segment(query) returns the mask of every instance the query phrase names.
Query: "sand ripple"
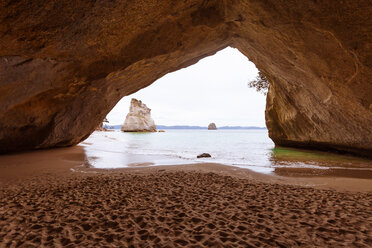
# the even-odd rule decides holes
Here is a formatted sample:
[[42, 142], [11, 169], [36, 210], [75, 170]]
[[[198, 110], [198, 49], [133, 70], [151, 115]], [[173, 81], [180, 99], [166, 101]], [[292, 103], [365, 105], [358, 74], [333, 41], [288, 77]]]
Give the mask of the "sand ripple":
[[211, 173], [185, 172], [173, 172], [163, 171], [144, 175], [124, 174], [85, 176], [51, 180], [41, 185], [35, 180], [23, 185], [0, 189], [0, 247], [38, 247], [42, 246], [89, 247], [185, 247], [298, 247], [368, 247], [372, 242], [372, 194], [352, 193], [345, 193], [292, 186], [268, 184]]

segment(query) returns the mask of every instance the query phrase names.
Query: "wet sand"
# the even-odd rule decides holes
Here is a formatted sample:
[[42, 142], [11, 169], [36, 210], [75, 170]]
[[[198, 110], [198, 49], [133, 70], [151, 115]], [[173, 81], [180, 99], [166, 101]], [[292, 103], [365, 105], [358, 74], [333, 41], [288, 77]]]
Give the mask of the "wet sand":
[[134, 167], [126, 169], [102, 170], [87, 168], [84, 155], [79, 147], [44, 152], [45, 156], [40, 152], [0, 157], [0, 247], [56, 247], [60, 246], [73, 247], [249, 247], [368, 247], [372, 242], [372, 188], [370, 179], [313, 177], [309, 178], [272, 176], [255, 173], [249, 170], [214, 164], [205, 164], [178, 166], [146, 167]]

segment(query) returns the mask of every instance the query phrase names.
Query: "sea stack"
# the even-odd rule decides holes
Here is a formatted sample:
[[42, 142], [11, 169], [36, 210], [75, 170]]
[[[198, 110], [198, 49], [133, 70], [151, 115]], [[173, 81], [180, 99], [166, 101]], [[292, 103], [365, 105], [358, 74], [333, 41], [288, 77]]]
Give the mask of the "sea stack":
[[217, 128], [215, 124], [216, 123], [210, 123], [208, 126], [208, 130], [217, 130]]
[[122, 131], [127, 132], [156, 132], [156, 127], [154, 121], [151, 117], [151, 109], [146, 106], [142, 101], [132, 98], [130, 107], [129, 112], [126, 117], [125, 121], [121, 129]]

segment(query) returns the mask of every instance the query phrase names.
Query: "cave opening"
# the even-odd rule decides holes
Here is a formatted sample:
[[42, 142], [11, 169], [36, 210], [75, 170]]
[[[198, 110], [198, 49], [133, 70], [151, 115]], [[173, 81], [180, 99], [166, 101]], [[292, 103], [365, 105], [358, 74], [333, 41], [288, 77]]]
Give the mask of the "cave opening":
[[[202, 59], [197, 63], [183, 69], [167, 74], [150, 85], [120, 100], [107, 116], [102, 126], [113, 132], [94, 132], [88, 140], [81, 144], [86, 147], [87, 157], [95, 157], [90, 163], [95, 167], [123, 167], [123, 165], [162, 164], [172, 164], [187, 163], [195, 160], [200, 153], [209, 153], [211, 158], [204, 159], [200, 162], [209, 162], [233, 164], [239, 164], [243, 166], [252, 166], [252, 162], [263, 166], [258, 168], [259, 171], [267, 171], [270, 163], [266, 155], [274, 148], [274, 144], [269, 138], [265, 123], [265, 114], [266, 96], [265, 92], [258, 92], [256, 88], [250, 87], [249, 82], [256, 79], [259, 70], [238, 49], [227, 47], [213, 55]], [[161, 133], [121, 132], [120, 130], [128, 113], [132, 97], [139, 100], [151, 109], [151, 116], [155, 123], [158, 131], [166, 131]], [[209, 123], [216, 123], [217, 131], [206, 130]], [[123, 150], [127, 155], [122, 156]], [[92, 143], [95, 149], [91, 149]]]
[[213, 55], [200, 60], [198, 63], [177, 71], [169, 73], [157, 80], [149, 86], [121, 99], [106, 117], [108, 123], [103, 124], [109, 127], [113, 126], [117, 127], [123, 124], [125, 117], [128, 112], [132, 97], [140, 100], [148, 106], [151, 110], [151, 114], [157, 125], [164, 126], [207, 126], [210, 122], [214, 122], [219, 126], [245, 126], [265, 127], [265, 114], [266, 96], [265, 92], [259, 92], [254, 88], [250, 87], [248, 83], [255, 79], [258, 74], [258, 70], [254, 64], [248, 60], [246, 56], [240, 53], [238, 49], [227, 47]]
[[[95, 132], [85, 141], [79, 145], [84, 147], [87, 159], [92, 167], [99, 168], [116, 168], [136, 166], [169, 165], [196, 163], [216, 163], [236, 166], [253, 170], [262, 173], [273, 173], [281, 175], [296, 175], [304, 168], [304, 175], [308, 175], [306, 170], [319, 171], [332, 166], [348, 166], [352, 164], [365, 166], [366, 162], [357, 158], [307, 150], [279, 147], [269, 138], [265, 122], [266, 94], [265, 90], [260, 92], [250, 82], [255, 81], [259, 75], [259, 71], [253, 63], [236, 48], [227, 47], [213, 55], [204, 58], [192, 65], [165, 75], [146, 87], [121, 99], [106, 117], [107, 122], [102, 125], [112, 132]], [[155, 122], [157, 130], [162, 132], [122, 132], [121, 129], [128, 113], [132, 97], [141, 101], [151, 110], [151, 117]], [[206, 130], [209, 123], [215, 123], [218, 131]], [[208, 153], [212, 157], [202, 158], [197, 157], [204, 153]]]
[[[371, 246], [370, 224], [372, 208], [372, 49], [371, 0], [325, 1], [232, 0], [208, 1], [70, 1], [4, 0], [0, 5], [0, 196], [0, 246], [82, 246], [215, 246], [316, 246]], [[257, 74], [248, 76], [248, 65], [242, 71], [240, 83], [233, 81], [240, 73], [232, 60], [224, 59], [221, 67], [210, 65], [211, 72], [202, 69], [204, 78], [188, 78], [183, 73], [231, 49], [229, 45], [238, 49], [245, 60], [250, 59], [271, 83], [266, 97], [248, 86]], [[204, 129], [167, 129], [163, 132], [122, 132], [120, 128], [126, 118], [132, 96], [142, 100], [152, 111], [152, 117], [158, 125], [197, 125]], [[107, 126], [120, 125], [116, 130], [94, 131], [106, 116], [109, 122]], [[268, 129], [222, 129], [221, 126], [260, 126]], [[371, 159], [336, 154], [328, 151], [349, 153]], [[213, 121], [219, 130], [206, 130]], [[248, 169], [269, 174], [252, 173]], [[122, 171], [110, 169], [128, 167]], [[207, 152], [210, 156], [198, 157]]]

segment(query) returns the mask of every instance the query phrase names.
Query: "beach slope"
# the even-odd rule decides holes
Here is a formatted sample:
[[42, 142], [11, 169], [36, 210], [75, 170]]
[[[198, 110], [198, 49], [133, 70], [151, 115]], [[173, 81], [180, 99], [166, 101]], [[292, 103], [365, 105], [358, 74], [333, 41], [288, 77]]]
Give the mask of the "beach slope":
[[69, 168], [41, 173], [34, 170], [21, 180], [12, 180], [0, 178], [0, 247], [39, 247], [43, 246], [54, 247], [62, 246], [69, 247], [252, 247], [265, 246], [274, 247], [367, 247], [372, 241], [372, 192], [345, 192], [285, 184], [273, 181], [263, 182], [264, 177], [258, 178], [251, 174], [228, 173], [229, 169], [223, 171], [222, 166], [208, 172], [208, 165], [190, 167], [177, 166], [112, 170], [78, 170]]

